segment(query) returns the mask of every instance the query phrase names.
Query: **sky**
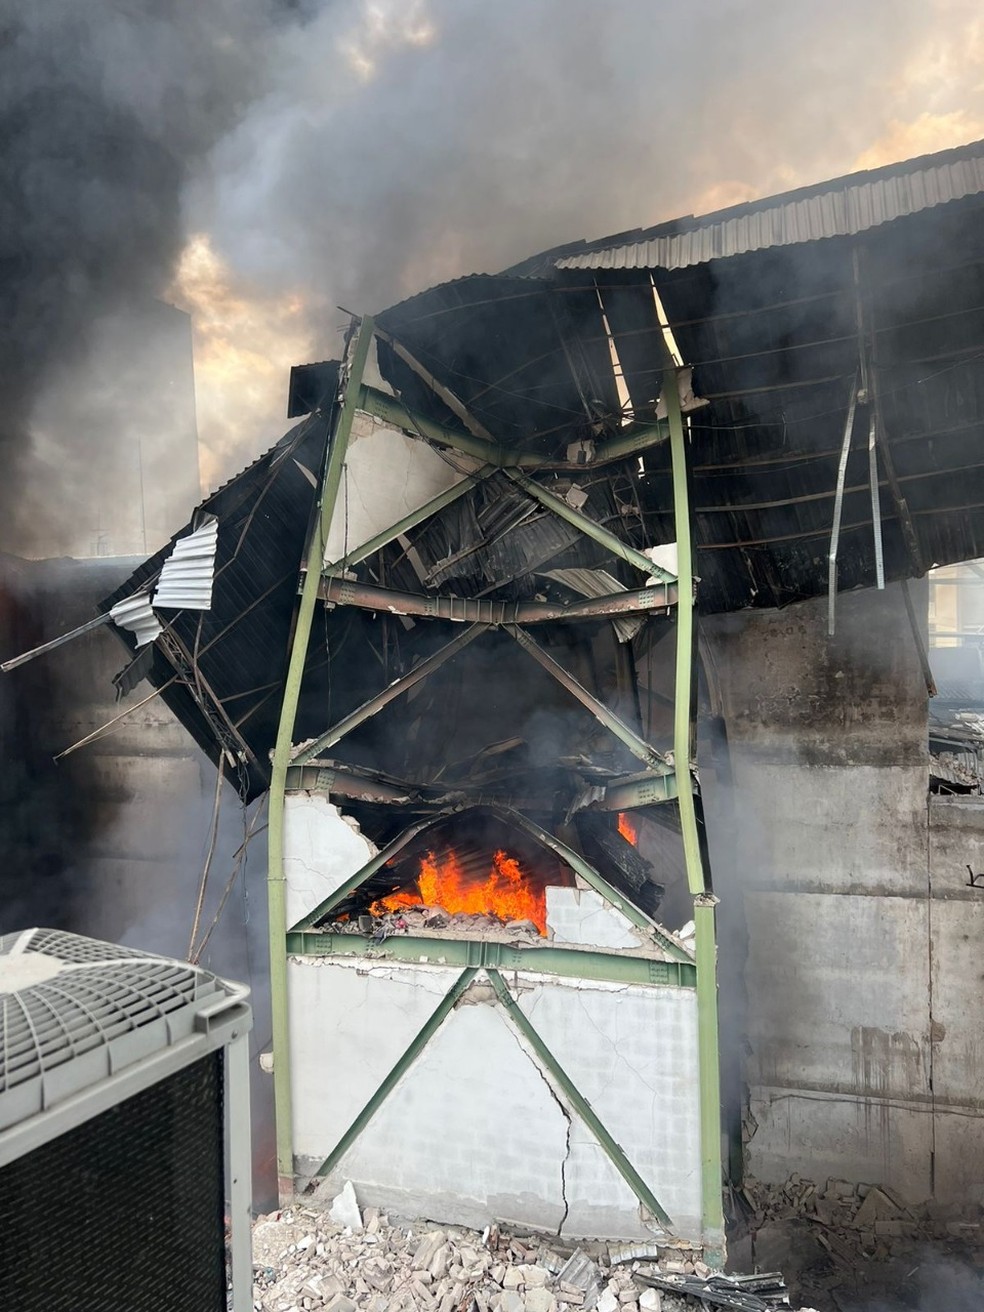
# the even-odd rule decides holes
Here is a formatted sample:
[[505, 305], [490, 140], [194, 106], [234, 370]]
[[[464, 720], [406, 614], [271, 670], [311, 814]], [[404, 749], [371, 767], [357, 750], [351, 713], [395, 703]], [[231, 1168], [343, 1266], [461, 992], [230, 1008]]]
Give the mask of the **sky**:
[[192, 315], [202, 486], [214, 488], [270, 445], [283, 432], [289, 367], [337, 353], [346, 310], [375, 312], [435, 283], [473, 271], [494, 271], [547, 247], [715, 208], [984, 137], [984, 18], [971, 0], [611, 0], [196, 0], [87, 0], [44, 0], [31, 8], [0, 0], [0, 127], [15, 144], [0, 169], [0, 448], [19, 497], [0, 509], [10, 522], [38, 512], [40, 480], [58, 477], [50, 439], [42, 461], [27, 459], [55, 352], [60, 373], [83, 372], [98, 320], [132, 296], [159, 295]]

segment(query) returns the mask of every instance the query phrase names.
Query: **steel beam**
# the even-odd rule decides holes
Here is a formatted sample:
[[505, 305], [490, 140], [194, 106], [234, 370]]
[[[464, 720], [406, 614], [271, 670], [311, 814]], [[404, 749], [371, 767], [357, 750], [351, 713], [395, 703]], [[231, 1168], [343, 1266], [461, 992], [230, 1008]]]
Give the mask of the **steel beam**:
[[353, 956], [378, 961], [385, 960], [445, 966], [478, 967], [649, 987], [695, 988], [696, 966], [690, 961], [664, 961], [638, 956], [574, 947], [557, 947], [549, 944], [519, 947], [493, 940], [478, 940], [394, 934], [378, 942], [369, 935], [300, 930], [287, 933], [288, 955], [309, 956]]
[[486, 464], [445, 491], [440, 493], [425, 503], [338, 560], [324, 567], [323, 572], [327, 576], [340, 574], [350, 567], [364, 560], [400, 536], [438, 513], [495, 472], [496, 466]]
[[883, 531], [880, 500], [880, 491], [876, 442], [877, 442], [877, 425], [874, 407], [870, 407], [868, 448], [869, 462], [869, 481], [871, 502], [876, 585], [879, 590], [884, 590], [885, 584], [883, 540]]
[[611, 439], [597, 446], [593, 458], [588, 462], [588, 467], [594, 468], [644, 452], [667, 442], [669, 438], [669, 430], [666, 421], [657, 421], [656, 425], [649, 425], [635, 432]]
[[291, 759], [292, 764], [301, 765], [310, 761], [323, 751], [337, 744], [343, 737], [376, 714], [392, 701], [426, 678], [453, 656], [487, 630], [487, 625], [475, 623], [422, 662], [324, 733], [310, 744], [295, 752]]
[[[287, 929], [284, 860], [284, 805], [286, 778], [306, 656], [321, 574], [320, 568], [309, 568], [306, 572], [298, 604], [272, 762], [268, 814], [268, 896], [271, 1010], [274, 1057], [274, 1080], [279, 1191], [282, 1199], [290, 1198], [294, 1189], [289, 1036], [285, 934]], [[349, 352], [347, 377], [340, 406], [334, 409], [334, 428], [330, 436], [306, 557], [308, 563], [322, 562], [362, 379], [372, 337], [373, 319], [365, 317]]]
[[411, 414], [398, 399], [370, 387], [362, 387], [359, 398], [359, 408], [393, 427], [421, 437], [437, 445], [450, 448], [500, 468], [505, 462], [508, 454], [502, 448], [483, 438], [438, 424], [423, 417]]
[[620, 812], [672, 800], [677, 797], [679, 777], [675, 772], [671, 774], [659, 773], [645, 773], [611, 781], [605, 785], [605, 796], [593, 809]]
[[545, 1043], [532, 1023], [516, 1002], [498, 971], [492, 967], [486, 972], [500, 1002], [510, 1019], [533, 1050], [573, 1110], [589, 1129], [603, 1149], [606, 1155], [637, 1198], [668, 1232], [672, 1232], [672, 1221], [651, 1190], [633, 1166], [620, 1146], [606, 1128], [588, 1101], [581, 1093]]
[[466, 968], [461, 974], [412, 1040], [396, 1063], [382, 1080], [368, 1101], [319, 1167], [313, 1179], [328, 1175], [362, 1133], [404, 1075], [456, 1005], [477, 973], [476, 968]]
[[651, 772], [671, 774], [673, 770], [664, 757], [591, 693], [545, 651], [533, 638], [517, 625], [507, 625], [506, 630], [537, 663], [553, 677], [603, 725], [625, 745], [629, 751], [644, 763]]
[[408, 593], [357, 581], [329, 577], [322, 580], [319, 597], [327, 603], [395, 614], [495, 625], [603, 618], [625, 614], [635, 614], [667, 609], [675, 602], [676, 585], [662, 584], [564, 603], [552, 603], [532, 601], [516, 602], [491, 599]]
[[838, 466], [834, 500], [833, 520], [828, 558], [828, 635], [832, 636], [835, 631], [835, 612], [837, 581], [837, 561], [847, 464], [852, 440], [859, 386], [859, 374], [853, 380]]
[[457, 395], [447, 387], [409, 351], [407, 347], [382, 329], [377, 329], [377, 336], [388, 344], [394, 352], [438, 397], [456, 416], [475, 437], [483, 440], [494, 446], [498, 445], [494, 436], [470, 411]]
[[286, 791], [311, 791], [365, 801], [392, 804], [407, 804], [418, 799], [416, 785], [334, 762], [329, 765], [310, 763], [303, 765], [290, 765], [287, 770]]
[[614, 555], [653, 577], [664, 582], [676, 582], [673, 575], [655, 564], [644, 554], [624, 542], [615, 534], [559, 497], [525, 474], [518, 468], [513, 467], [504, 469], [505, 474], [533, 498], [587, 536], [602, 545]]
[[538, 452], [518, 451], [495, 444], [414, 414], [398, 398], [365, 385], [360, 392], [359, 408], [394, 428], [423, 438], [437, 445], [451, 448], [499, 467], [575, 472], [598, 468], [640, 453], [666, 441], [668, 432], [666, 424], [662, 421], [609, 440], [596, 448], [593, 458], [585, 463], [551, 459]]
[[676, 370], [664, 341], [664, 367], [661, 390], [666, 399], [669, 422], [679, 585], [677, 613], [674, 724], [674, 760], [678, 781], [678, 799], [688, 888], [694, 897], [697, 968], [697, 1008], [701, 1150], [702, 1225], [706, 1260], [712, 1267], [723, 1267], [725, 1247], [724, 1233], [717, 981], [714, 911], [715, 900], [707, 893], [692, 787], [679, 787], [679, 779], [690, 780], [692, 709], [694, 686], [694, 588], [692, 526], [689, 501], [686, 437], [680, 404]]

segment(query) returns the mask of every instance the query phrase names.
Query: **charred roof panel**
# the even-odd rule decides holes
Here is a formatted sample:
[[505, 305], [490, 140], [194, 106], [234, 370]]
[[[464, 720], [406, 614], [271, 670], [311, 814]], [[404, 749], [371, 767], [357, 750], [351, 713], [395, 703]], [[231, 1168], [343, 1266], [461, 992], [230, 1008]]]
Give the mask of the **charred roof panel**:
[[[376, 322], [464, 404], [502, 446], [540, 451], [547, 457], [584, 435], [592, 435], [598, 416], [610, 422], [620, 409], [600, 307], [593, 288], [578, 285], [562, 290], [553, 282], [477, 274], [427, 291], [380, 314]], [[377, 345], [380, 371], [412, 413], [458, 428], [459, 421], [419, 376], [383, 341]]]
[[[239, 737], [250, 752], [238, 782], [248, 797], [264, 791], [268, 781], [268, 759], [275, 737], [298, 579], [314, 497], [311, 475], [317, 477], [325, 454], [325, 420], [314, 416], [289, 432], [275, 447], [207, 499], [198, 510], [217, 516], [219, 527], [212, 609], [206, 612], [181, 611], [171, 616], [167, 628], [178, 646], [169, 652], [159, 639], [147, 678], [207, 754], [218, 762], [222, 747]], [[163, 549], [138, 568], [120, 588], [100, 604], [104, 611], [156, 578], [175, 541], [197, 523], [197, 515]], [[184, 669], [176, 669], [173, 656], [182, 650], [189, 658]], [[133, 650], [133, 636], [118, 630], [120, 638]]]

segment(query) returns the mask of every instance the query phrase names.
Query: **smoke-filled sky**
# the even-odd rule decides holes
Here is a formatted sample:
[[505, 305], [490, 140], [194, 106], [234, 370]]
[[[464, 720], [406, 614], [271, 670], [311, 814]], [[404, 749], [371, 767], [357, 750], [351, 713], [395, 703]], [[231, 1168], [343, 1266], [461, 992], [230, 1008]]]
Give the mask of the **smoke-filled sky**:
[[40, 0], [33, 6], [0, 0], [0, 112], [5, 148], [0, 167], [0, 434], [8, 487], [18, 486], [16, 513], [43, 503], [42, 475], [53, 473], [50, 433], [43, 468], [28, 453], [41, 399], [55, 359], [83, 368], [94, 321], [132, 299], [158, 294], [193, 312], [203, 479], [212, 486], [252, 458], [283, 430], [288, 366], [338, 350], [339, 309], [377, 310], [435, 282], [474, 270], [495, 270], [547, 246], [725, 205], [984, 136], [984, 23], [974, 0], [609, 0], [327, 0]]

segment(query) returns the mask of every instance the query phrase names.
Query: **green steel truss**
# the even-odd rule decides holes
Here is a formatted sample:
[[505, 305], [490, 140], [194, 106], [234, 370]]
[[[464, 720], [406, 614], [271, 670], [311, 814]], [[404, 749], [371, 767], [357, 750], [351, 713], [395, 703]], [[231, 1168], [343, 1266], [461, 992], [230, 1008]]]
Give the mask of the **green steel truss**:
[[[340, 1159], [456, 1004], [480, 968], [486, 971], [501, 1005], [539, 1057], [561, 1094], [592, 1130], [637, 1197], [664, 1226], [670, 1219], [549, 1051], [505, 987], [499, 969], [695, 989], [697, 997], [702, 1163], [703, 1235], [707, 1262], [720, 1266], [724, 1256], [717, 1020], [715, 905], [702, 864], [690, 767], [693, 758], [694, 590], [686, 430], [679, 402], [676, 365], [665, 342], [659, 343], [667, 420], [599, 448], [594, 467], [669, 440], [678, 555], [677, 579], [529, 476], [545, 464], [535, 455], [503, 450], [478, 426], [463, 434], [410, 415], [400, 402], [363, 385], [363, 373], [373, 332], [372, 320], [365, 317], [349, 349], [339, 403], [335, 407], [297, 613], [272, 768], [269, 829], [269, 913], [278, 1162], [282, 1196], [290, 1196], [294, 1186], [288, 1042], [287, 955], [350, 954], [462, 965], [461, 976], [321, 1168], [325, 1173]], [[360, 936], [313, 932], [313, 924], [388, 859], [370, 863], [323, 904], [289, 931], [286, 924], [283, 849], [284, 804], [288, 775], [354, 725], [340, 724], [292, 758], [292, 738], [306, 650], [321, 581], [324, 548], [336, 502], [353, 416], [360, 408], [427, 442], [459, 450], [481, 462], [480, 468], [340, 561], [323, 567], [325, 575], [337, 575], [436, 513], [498, 468], [540, 503], [652, 579], [676, 584], [676, 687], [672, 768], [640, 739], [632, 744], [649, 768], [616, 783], [611, 802], [620, 810], [678, 797], [688, 883], [694, 902], [696, 962], [574, 852], [517, 811], [509, 818], [545, 842], [635, 924], [653, 932], [672, 960], [544, 946], [519, 949], [493, 942], [399, 937], [374, 945]], [[424, 826], [415, 826], [402, 838], [406, 843]]]

